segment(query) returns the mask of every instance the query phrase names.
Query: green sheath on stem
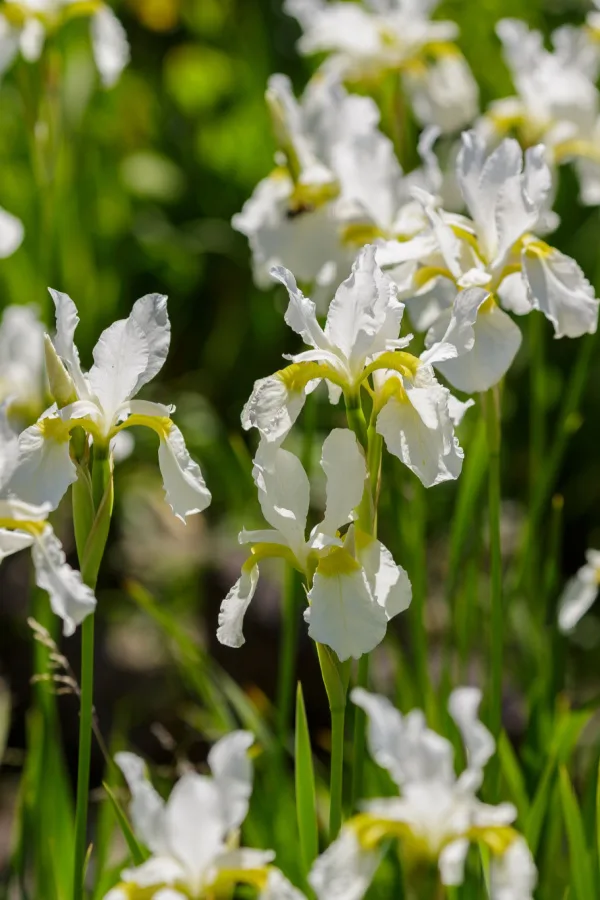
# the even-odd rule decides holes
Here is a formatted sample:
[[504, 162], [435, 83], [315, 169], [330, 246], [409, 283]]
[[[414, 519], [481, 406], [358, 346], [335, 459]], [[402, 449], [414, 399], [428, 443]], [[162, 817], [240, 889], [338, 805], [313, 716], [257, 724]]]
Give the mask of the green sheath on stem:
[[341, 663], [335, 654], [325, 645], [317, 643], [317, 651], [323, 679], [327, 694], [331, 716], [332, 732], [331, 762], [330, 773], [330, 802], [329, 835], [330, 841], [336, 837], [340, 829], [342, 820], [343, 761], [344, 751], [344, 731], [346, 700], [350, 669], [349, 662]]

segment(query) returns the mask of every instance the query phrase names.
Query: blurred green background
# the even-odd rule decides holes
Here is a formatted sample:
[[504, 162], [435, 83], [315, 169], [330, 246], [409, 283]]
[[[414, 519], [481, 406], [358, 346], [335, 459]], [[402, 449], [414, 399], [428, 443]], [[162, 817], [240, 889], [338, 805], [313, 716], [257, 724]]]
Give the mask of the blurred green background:
[[[250, 469], [255, 437], [243, 434], [238, 418], [255, 379], [280, 368], [281, 355], [297, 346], [283, 321], [284, 298], [279, 291], [264, 293], [253, 287], [247, 240], [233, 231], [229, 222], [273, 163], [274, 144], [263, 94], [270, 73], [287, 72], [300, 92], [312, 66], [295, 52], [298, 25], [282, 13], [280, 0], [126, 0], [114, 5], [132, 44], [132, 62], [113, 91], [99, 91], [90, 55], [86, 23], [73, 20], [51, 45], [51, 104], [62, 100], [63, 116], [55, 170], [49, 172], [32, 147], [29, 103], [40, 69], [19, 61], [0, 85], [0, 204], [24, 220], [27, 235], [20, 251], [0, 264], [0, 310], [9, 303], [36, 303], [51, 328], [49, 285], [73, 296], [82, 317], [77, 337], [85, 368], [100, 330], [127, 313], [136, 298], [153, 291], [168, 293], [173, 335], [168, 363], [145, 396], [178, 405], [176, 417], [213, 493], [213, 505], [185, 528], [174, 520], [163, 501], [152, 435], [136, 434], [135, 454], [117, 467], [117, 508], [99, 588], [99, 632], [96, 705], [106, 735], [116, 723], [137, 749], [162, 762], [172, 757], [166, 729], [183, 753], [203, 754], [201, 736], [211, 730], [195, 684], [181, 674], [182, 646], [168, 630], [178, 627], [236, 680], [256, 709], [267, 714], [277, 683], [281, 574], [275, 567], [264, 580], [247, 618], [247, 645], [240, 651], [222, 649], [214, 638], [219, 603], [237, 576], [243, 556], [235, 541], [240, 526], [254, 527], [260, 520]], [[553, 489], [564, 496], [563, 542], [550, 604], [566, 577], [582, 564], [586, 546], [600, 546], [600, 460], [599, 455], [600, 361], [594, 348], [579, 413], [569, 418], [569, 448]], [[462, 48], [480, 85], [482, 104], [513, 92], [493, 28], [499, 17], [518, 16], [547, 33], [564, 22], [582, 23], [588, 7], [574, 0], [456, 0], [441, 4], [437, 15], [459, 22]], [[386, 499], [384, 539], [410, 570], [410, 535], [403, 526], [413, 503], [426, 504], [428, 583], [427, 621], [431, 637], [431, 670], [435, 673], [447, 623], [444, 596], [450, 518], [459, 485], [443, 485], [423, 495], [410, 473], [400, 473], [388, 459], [389, 477], [399, 488]], [[23, 748], [33, 647], [27, 623], [29, 560], [22, 555], [6, 562], [0, 571], [0, 673], [15, 695], [10, 748]], [[505, 545], [508, 555], [516, 544], [530, 488], [528, 445], [529, 396], [527, 321], [520, 321], [526, 340], [507, 381], [504, 397], [504, 455]], [[576, 259], [600, 289], [600, 213], [579, 206], [573, 172], [562, 169], [556, 207], [563, 222], [551, 242]], [[550, 448], [560, 406], [585, 342], [553, 341], [550, 324], [543, 320], [545, 365], [542, 395]], [[593, 610], [571, 647], [578, 677], [576, 695], [596, 695], [600, 620]], [[326, 742], [327, 710], [313, 651], [301, 625], [300, 666], [317, 743]], [[78, 704], [67, 696], [59, 701], [68, 762], [75, 765]], [[524, 724], [518, 679], [508, 672], [507, 719], [517, 737]], [[528, 657], [524, 672], [535, 671], [538, 659], [518, 618], [512, 622], [515, 651]], [[383, 685], [400, 676], [384, 648], [375, 673]], [[392, 627], [410, 668], [411, 649], [405, 621]], [[57, 527], [72, 553], [68, 504], [57, 515]], [[473, 536], [484, 528], [485, 502], [482, 496], [470, 523]], [[477, 618], [473, 619], [468, 636], [477, 673]], [[466, 420], [462, 440], [468, 452], [477, 421]], [[64, 644], [77, 672], [78, 637]], [[319, 426], [331, 427], [331, 408], [317, 409]], [[548, 549], [546, 505], [539, 535]], [[18, 751], [6, 768], [19, 772]], [[94, 782], [100, 781], [100, 757], [95, 758]], [[218, 668], [215, 683], [228, 685]]]

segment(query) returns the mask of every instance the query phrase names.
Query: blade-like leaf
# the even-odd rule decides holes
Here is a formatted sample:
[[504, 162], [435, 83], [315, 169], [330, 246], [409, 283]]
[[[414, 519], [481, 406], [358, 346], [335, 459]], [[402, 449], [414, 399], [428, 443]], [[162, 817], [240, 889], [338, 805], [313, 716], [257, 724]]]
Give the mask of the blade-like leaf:
[[106, 782], [103, 782], [103, 788], [113, 808], [116, 818], [129, 850], [133, 861], [137, 865], [141, 865], [147, 858], [139, 844], [133, 832], [126, 815], [122, 809], [116, 797], [111, 789]]
[[505, 731], [501, 731], [498, 745], [498, 751], [502, 775], [507, 783], [510, 791], [510, 798], [517, 808], [520, 822], [526, 822], [530, 807], [523, 773], [513, 747], [508, 738]]
[[560, 788], [563, 813], [566, 829], [570, 855], [570, 869], [573, 889], [576, 900], [594, 900], [595, 896], [593, 873], [590, 856], [586, 843], [584, 827], [580, 809], [566, 767], [560, 766]]
[[308, 728], [302, 688], [298, 683], [296, 703], [295, 744], [295, 779], [297, 816], [300, 839], [300, 847], [306, 876], [318, 854], [318, 828], [316, 808], [316, 797], [314, 772], [310, 739]]

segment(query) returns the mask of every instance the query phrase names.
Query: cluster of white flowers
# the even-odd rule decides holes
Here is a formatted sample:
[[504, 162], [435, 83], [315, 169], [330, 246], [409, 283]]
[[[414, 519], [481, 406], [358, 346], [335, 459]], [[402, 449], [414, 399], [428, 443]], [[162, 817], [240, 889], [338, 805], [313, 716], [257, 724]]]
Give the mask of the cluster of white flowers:
[[67, 21], [76, 17], [89, 18], [93, 55], [102, 83], [106, 87], [112, 87], [118, 80], [130, 57], [130, 49], [125, 30], [109, 4], [100, 0], [5, 0], [0, 13], [0, 76], [7, 71], [19, 55], [28, 62], [37, 62], [41, 57], [47, 37], [51, 36]]
[[491, 851], [490, 892], [491, 900], [531, 900], [537, 879], [536, 868], [525, 840], [511, 827], [518, 813], [512, 804], [488, 805], [476, 798], [483, 780], [483, 769], [495, 751], [495, 741], [478, 718], [480, 692], [474, 688], [458, 688], [449, 698], [449, 711], [461, 734], [468, 764], [460, 776], [455, 775], [452, 743], [427, 727], [423, 713], [417, 709], [404, 716], [385, 698], [357, 688], [352, 693], [352, 701], [367, 713], [369, 724], [368, 737], [370, 752], [376, 764], [387, 770], [401, 795], [365, 801], [361, 813], [346, 822], [340, 835], [314, 864], [309, 880], [320, 900], [362, 900], [382, 859], [381, 845], [390, 839], [398, 839], [405, 849], [405, 865], [430, 862], [438, 865], [443, 885], [460, 885], [464, 882], [466, 857], [471, 843], [481, 843]]

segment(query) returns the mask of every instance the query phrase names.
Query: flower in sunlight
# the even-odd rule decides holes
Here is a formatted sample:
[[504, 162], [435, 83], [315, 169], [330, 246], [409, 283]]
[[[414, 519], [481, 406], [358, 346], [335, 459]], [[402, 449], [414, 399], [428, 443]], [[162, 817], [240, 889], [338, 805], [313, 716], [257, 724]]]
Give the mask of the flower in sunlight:
[[512, 804], [488, 805], [478, 799], [477, 793], [482, 784], [484, 767], [495, 752], [495, 741], [477, 717], [481, 696], [476, 688], [457, 688], [449, 697], [449, 711], [461, 734], [465, 750], [467, 766], [459, 776], [455, 774], [452, 743], [428, 728], [423, 713], [417, 709], [404, 716], [385, 698], [356, 687], [351, 695], [354, 703], [364, 710], [368, 718], [368, 742], [373, 761], [388, 771], [401, 796], [369, 800], [362, 803], [362, 812], [346, 822], [339, 837], [314, 864], [309, 880], [320, 900], [360, 900], [366, 893], [383, 855], [382, 845], [390, 839], [401, 841], [408, 869], [421, 863], [437, 864], [442, 884], [450, 886], [463, 884], [465, 863], [470, 844], [478, 843], [490, 853], [490, 884], [492, 900], [532, 900], [537, 874], [531, 854], [524, 840], [512, 826], [517, 814]]
[[127, 428], [139, 425], [152, 429], [159, 437], [158, 459], [167, 500], [178, 517], [185, 521], [186, 516], [201, 512], [210, 504], [211, 498], [199, 467], [190, 456], [181, 432], [171, 419], [173, 407], [134, 398], [142, 387], [157, 375], [166, 360], [170, 342], [170, 326], [165, 297], [157, 294], [147, 295], [136, 302], [128, 319], [117, 321], [103, 332], [93, 352], [94, 365], [86, 375], [82, 370], [74, 336], [79, 320], [74, 302], [66, 294], [50, 290], [56, 309], [57, 332], [53, 340], [47, 339], [46, 346], [48, 372], [56, 403], [43, 414], [36, 424], [25, 430], [19, 437], [19, 463], [12, 477], [11, 486], [21, 498], [33, 503], [46, 503], [55, 508], [69, 487], [77, 478], [77, 466], [71, 454], [71, 434], [76, 429], [82, 429], [93, 443], [94, 451], [110, 454], [116, 438]]
[[266, 558], [282, 558], [304, 576], [309, 606], [304, 614], [313, 640], [331, 647], [342, 661], [371, 651], [384, 638], [388, 620], [406, 609], [411, 602], [411, 587], [406, 572], [395, 563], [389, 550], [379, 541], [363, 532], [358, 525], [351, 524], [343, 536], [341, 530], [355, 519], [354, 512], [362, 500], [367, 474], [364, 455], [353, 432], [346, 429], [334, 429], [324, 441], [320, 462], [326, 477], [326, 506], [323, 519], [306, 536], [310, 499], [310, 484], [304, 468], [295, 455], [265, 441], [261, 442], [254, 464], [253, 476], [258, 490], [261, 509], [272, 530], [241, 531], [239, 543], [251, 545], [251, 554], [243, 567], [241, 576], [223, 602], [219, 617], [218, 639], [227, 646], [238, 647], [244, 643], [243, 618], [255, 592], [259, 575], [259, 562]]
[[430, 235], [420, 235], [411, 242], [384, 245], [385, 263], [404, 262], [412, 256], [420, 263], [408, 291], [428, 290], [441, 279], [454, 284], [458, 292], [454, 304], [441, 312], [426, 335], [426, 346], [454, 345], [456, 352], [448, 358], [436, 361], [436, 366], [455, 388], [469, 392], [486, 390], [498, 382], [510, 366], [522, 341], [519, 329], [498, 303], [520, 316], [538, 309], [553, 323], [556, 337], [576, 337], [597, 331], [598, 303], [593, 289], [576, 262], [532, 234], [546, 209], [551, 182], [543, 145], [523, 151], [514, 139], [506, 139], [488, 156], [482, 136], [472, 131], [464, 133], [457, 163], [458, 182], [471, 219], [438, 209], [436, 198], [422, 191], [416, 192], [430, 221]]
[[[4, 259], [12, 255], [21, 245], [24, 238], [24, 227], [22, 221], [6, 210], [0, 207], [0, 259]], [[1, 35], [0, 37], [0, 47], [1, 45]]]
[[150, 852], [147, 860], [137, 867], [121, 872], [121, 884], [110, 891], [104, 900], [206, 900], [216, 896], [229, 896], [239, 883], [257, 889], [260, 900], [303, 900], [303, 896], [271, 863], [275, 855], [272, 851], [263, 851], [239, 847], [239, 830], [247, 814], [252, 790], [252, 765], [247, 753], [254, 740], [249, 732], [235, 731], [218, 741], [209, 752], [208, 763], [213, 777], [187, 771], [176, 784], [165, 802], [149, 781], [143, 760], [129, 752], [118, 753], [115, 758], [127, 781], [132, 797], [130, 816], [136, 838]]
[[456, 24], [448, 21], [430, 20], [429, 16], [438, 0], [366, 0], [365, 5], [321, 0], [286, 0], [284, 10], [297, 19], [303, 31], [298, 47], [303, 54], [324, 53], [329, 55], [323, 67], [344, 80], [357, 83], [375, 81], [388, 73], [399, 73], [403, 78], [403, 84], [412, 102], [416, 117], [424, 125], [434, 124], [447, 131], [456, 131], [470, 122], [478, 112], [478, 88], [466, 61], [454, 43], [459, 31]]
[[558, 622], [561, 632], [568, 632], [574, 629], [577, 624], [594, 603], [600, 589], [600, 551], [589, 548], [586, 552], [586, 564], [579, 569], [574, 577], [569, 580], [559, 601]]
[[26, 548], [31, 548], [37, 586], [48, 593], [52, 609], [63, 621], [64, 635], [72, 635], [83, 619], [94, 611], [96, 603], [93, 591], [83, 583], [80, 574], [67, 564], [62, 546], [47, 520], [50, 510], [49, 504], [35, 505], [24, 502], [10, 488], [11, 478], [18, 462], [18, 440], [8, 424], [5, 407], [0, 407], [0, 563], [7, 557]]
[[434, 361], [457, 353], [456, 346], [448, 341], [434, 346], [419, 359], [404, 351], [412, 337], [399, 337], [404, 307], [397, 299], [398, 287], [376, 264], [377, 248], [369, 244], [359, 252], [350, 276], [338, 289], [329, 307], [325, 328], [319, 324], [314, 303], [302, 294], [290, 272], [278, 267], [272, 273], [288, 290], [290, 302], [284, 319], [311, 349], [292, 356], [290, 365], [271, 376], [258, 380], [242, 415], [243, 428], [256, 427], [267, 442], [276, 443], [284, 439], [300, 413], [308, 393], [323, 379], [327, 382], [331, 401], [336, 403], [343, 393], [348, 410], [357, 408], [363, 387], [372, 399], [371, 422], [384, 438], [389, 452], [398, 457], [428, 486], [459, 477], [464, 454], [455, 436], [450, 393], [437, 382], [431, 365]]
[[29, 422], [37, 418], [45, 406], [44, 337], [44, 328], [39, 318], [38, 311], [34, 306], [9, 305], [5, 308], [0, 323], [0, 402], [7, 401], [10, 418]]
[[43, 51], [47, 35], [51, 35], [70, 19], [78, 17], [89, 18], [93, 57], [103, 85], [108, 88], [115, 85], [130, 59], [130, 47], [124, 28], [109, 4], [98, 0], [6, 0], [0, 13], [0, 75], [10, 67], [19, 54], [28, 62], [37, 62]]

